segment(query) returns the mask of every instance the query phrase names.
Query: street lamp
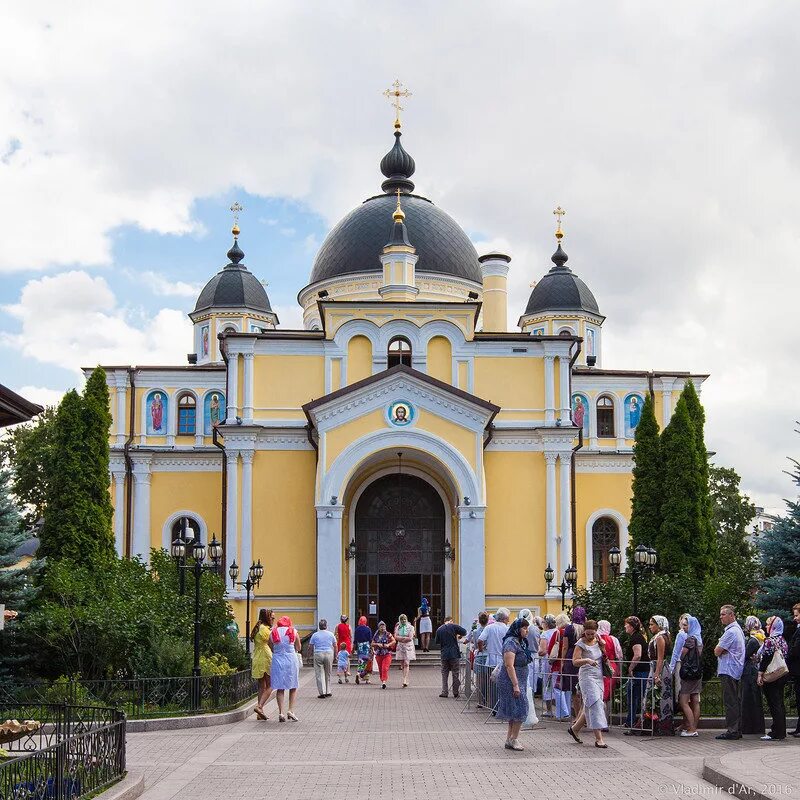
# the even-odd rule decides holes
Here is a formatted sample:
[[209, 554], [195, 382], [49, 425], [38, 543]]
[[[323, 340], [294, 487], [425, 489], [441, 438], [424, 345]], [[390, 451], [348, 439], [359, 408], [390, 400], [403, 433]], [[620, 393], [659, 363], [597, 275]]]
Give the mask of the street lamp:
[[245, 644], [246, 654], [249, 659], [250, 655], [250, 593], [252, 589], [259, 585], [260, 581], [263, 576], [264, 570], [260, 560], [251, 564], [246, 580], [242, 582], [237, 581], [240, 571], [239, 567], [234, 559], [229, 569], [229, 574], [234, 590], [237, 586], [245, 588], [246, 592], [246, 629]]
[[[565, 603], [566, 593], [574, 588], [577, 581], [577, 569], [573, 565], [569, 565], [566, 570], [560, 585], [555, 587], [561, 593], [562, 599], [562, 612], [565, 608]], [[554, 572], [549, 562], [544, 573], [544, 578], [549, 592], [554, 578]]]
[[609, 563], [612, 569], [615, 578], [618, 576], [622, 558], [620, 549], [615, 546], [609, 549]]
[[357, 554], [357, 546], [353, 537], [350, 542], [345, 551], [345, 556], [346, 560], [351, 560], [356, 558]]
[[444, 558], [452, 561], [455, 560], [455, 551], [450, 542], [447, 538], [444, 545]]
[[[171, 553], [181, 578], [180, 584], [181, 596], [185, 590], [183, 576], [185, 571], [189, 571], [194, 575], [195, 583], [194, 622], [194, 656], [192, 674], [192, 696], [193, 708], [198, 709], [200, 705], [200, 596], [201, 577], [204, 571], [218, 572], [222, 554], [222, 547], [214, 535], [208, 547], [208, 553], [211, 563], [205, 565], [206, 553], [206, 546], [197, 538], [188, 540], [179, 535], [171, 544]], [[192, 564], [187, 563], [188, 558], [194, 559]]]
[[630, 571], [633, 588], [633, 612], [634, 616], [638, 616], [638, 592], [640, 580], [644, 577], [650, 575], [654, 572], [658, 559], [656, 550], [640, 543], [635, 549], [633, 555], [633, 564]]

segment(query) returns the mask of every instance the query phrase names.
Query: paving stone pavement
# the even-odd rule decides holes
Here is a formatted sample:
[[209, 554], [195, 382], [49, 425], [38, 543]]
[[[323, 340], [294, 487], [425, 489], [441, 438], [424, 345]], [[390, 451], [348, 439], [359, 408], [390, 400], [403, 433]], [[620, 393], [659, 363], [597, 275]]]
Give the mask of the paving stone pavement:
[[[412, 670], [411, 687], [402, 690], [398, 671], [392, 670], [389, 688], [381, 691], [380, 684], [333, 686], [333, 698], [318, 700], [311, 670], [304, 670], [295, 710], [301, 722], [278, 724], [275, 703], [268, 705], [269, 722], [257, 721], [254, 716], [237, 723], [199, 731], [185, 730], [128, 734], [128, 768], [145, 773], [144, 800], [254, 800], [270, 797], [335, 800], [352, 797], [356, 793], [411, 800], [454, 796], [508, 799], [533, 792], [537, 784], [547, 791], [542, 780], [548, 773], [565, 775], [570, 800], [597, 800], [598, 796], [641, 798], [721, 794], [721, 790], [702, 780], [703, 757], [739, 754], [742, 763], [764, 744], [758, 741], [717, 742], [714, 731], [702, 731], [699, 739], [642, 739], [623, 736], [617, 730], [607, 736], [609, 750], [594, 749], [591, 734], [585, 735], [583, 747], [572, 742], [563, 725], [548, 723], [521, 735], [526, 750], [519, 754], [503, 749], [505, 724], [487, 722], [486, 713], [466, 712], [463, 700], [439, 699], [439, 672], [434, 668]], [[786, 758], [800, 756], [798, 739], [776, 744]]]

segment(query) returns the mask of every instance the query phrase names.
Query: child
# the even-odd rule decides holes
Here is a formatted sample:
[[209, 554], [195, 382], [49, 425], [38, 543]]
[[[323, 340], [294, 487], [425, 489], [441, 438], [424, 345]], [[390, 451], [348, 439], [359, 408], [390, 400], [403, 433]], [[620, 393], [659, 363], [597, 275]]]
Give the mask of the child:
[[347, 649], [347, 642], [343, 641], [340, 646], [337, 662], [337, 669], [338, 683], [342, 685], [342, 677], [344, 677], [344, 682], [349, 683], [350, 667], [350, 655]]

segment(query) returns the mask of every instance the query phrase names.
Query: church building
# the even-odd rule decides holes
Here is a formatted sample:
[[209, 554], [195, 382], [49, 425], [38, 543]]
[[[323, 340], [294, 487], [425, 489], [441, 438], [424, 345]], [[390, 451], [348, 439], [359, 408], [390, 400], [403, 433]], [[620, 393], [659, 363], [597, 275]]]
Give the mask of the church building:
[[[236, 220], [227, 264], [207, 282], [189, 315], [195, 330], [187, 365], [106, 366], [112, 404], [111, 479], [116, 544], [119, 554], [147, 556], [151, 548], [167, 548], [182, 530], [208, 544], [214, 535], [222, 542], [225, 577], [234, 559], [243, 573], [259, 558], [265, 574], [252, 599], [251, 619], [262, 606], [290, 614], [301, 630], [310, 630], [319, 618], [364, 615], [393, 625], [401, 611], [413, 616], [422, 596], [429, 598], [435, 622], [448, 614], [467, 626], [483, 608], [528, 607], [543, 613], [561, 608], [560, 580], [573, 567], [580, 585], [609, 578], [609, 549], [627, 547], [634, 435], [645, 396], [652, 395], [660, 424], [668, 424], [677, 394], [689, 378], [699, 387], [707, 375], [606, 368], [603, 356], [603, 329], [607, 322], [592, 291], [570, 267], [563, 247], [560, 208], [552, 266], [539, 277], [524, 309], [508, 309], [507, 276], [514, 266], [506, 253], [478, 253], [459, 223], [414, 188], [415, 161], [403, 147], [398, 118], [392, 147], [380, 162], [381, 192], [368, 198], [333, 227], [316, 255], [307, 285], [298, 290], [304, 329], [283, 329], [262, 285], [247, 267]], [[241, 626], [245, 618], [243, 591], [230, 589], [232, 602]]]

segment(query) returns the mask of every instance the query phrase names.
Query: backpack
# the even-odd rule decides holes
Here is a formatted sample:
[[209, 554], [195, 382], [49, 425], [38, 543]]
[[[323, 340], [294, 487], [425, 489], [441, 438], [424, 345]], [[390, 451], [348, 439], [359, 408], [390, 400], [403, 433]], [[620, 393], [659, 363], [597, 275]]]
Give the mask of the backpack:
[[686, 681], [691, 681], [696, 680], [702, 677], [702, 669], [700, 661], [700, 654], [698, 645], [695, 637], [690, 637], [694, 643], [693, 647], [689, 648], [685, 661], [682, 661], [679, 673], [681, 680]]

